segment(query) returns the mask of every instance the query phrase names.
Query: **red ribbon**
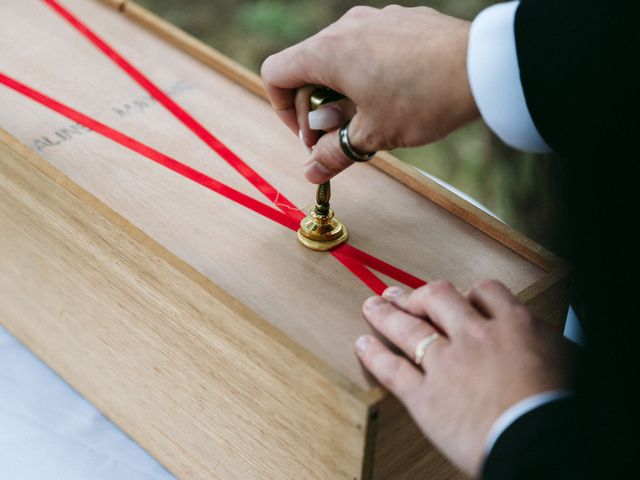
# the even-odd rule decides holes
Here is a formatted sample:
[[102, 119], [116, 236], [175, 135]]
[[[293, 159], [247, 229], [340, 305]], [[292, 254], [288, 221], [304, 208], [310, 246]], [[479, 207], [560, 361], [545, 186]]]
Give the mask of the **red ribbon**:
[[[172, 113], [181, 122], [253, 185], [282, 211], [274, 209], [136, 140], [41, 93], [10, 77], [0, 73], [0, 82], [6, 86], [74, 121], [79, 123], [96, 132], [237, 203], [292, 230], [296, 231], [304, 214], [290, 201], [212, 134], [199, 122], [163, 92], [136, 68], [55, 0], [43, 0], [112, 60], [126, 73]], [[344, 244], [329, 252], [378, 295], [387, 287], [367, 266], [414, 289], [427, 283], [422, 280], [350, 245]]]

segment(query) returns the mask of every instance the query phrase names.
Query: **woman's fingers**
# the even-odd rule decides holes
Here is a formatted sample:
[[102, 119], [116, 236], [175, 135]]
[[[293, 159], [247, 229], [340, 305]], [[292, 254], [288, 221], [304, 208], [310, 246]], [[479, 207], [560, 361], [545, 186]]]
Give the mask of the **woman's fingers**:
[[411, 403], [411, 400], [418, 392], [424, 378], [423, 374], [406, 359], [391, 352], [381, 341], [370, 335], [366, 335], [359, 338], [356, 342], [356, 353], [368, 371], [372, 373], [380, 383], [406, 404]]
[[450, 282], [442, 281], [436, 281], [412, 291], [403, 289], [399, 287], [390, 287], [383, 293], [383, 297], [401, 309], [413, 315], [420, 317], [427, 317], [450, 337], [454, 336], [470, 322], [484, 321], [482, 316], [471, 304]]
[[469, 301], [488, 318], [494, 318], [509, 313], [512, 309], [520, 304], [514, 295], [508, 289], [504, 284], [495, 280], [484, 280], [477, 283], [471, 288], [467, 294]]
[[[395, 345], [411, 359], [414, 360], [415, 349], [419, 342], [436, 331], [428, 322], [423, 319], [412, 315], [398, 308], [381, 297], [370, 297], [363, 305], [363, 312], [366, 318], [376, 330], [386, 337], [389, 341]], [[433, 353], [434, 345], [431, 345], [427, 351], [429, 354]], [[429, 362], [428, 358], [424, 360], [425, 369], [428, 368]], [[437, 342], [448, 341], [444, 337]]]
[[337, 106], [331, 104], [310, 112], [307, 114], [309, 129], [316, 131], [329, 131], [334, 130], [339, 127], [344, 123], [344, 116], [341, 111]]
[[315, 85], [308, 85], [297, 89], [295, 96], [295, 107], [297, 123], [298, 124], [300, 137], [305, 146], [309, 148], [314, 145], [319, 137], [318, 133], [312, 130], [309, 124], [310, 102], [310, 97], [317, 88]]
[[333, 57], [326, 46], [321, 50], [324, 52], [322, 61], [318, 60], [317, 50], [314, 46], [317, 42], [316, 35], [267, 58], [262, 65], [261, 72], [262, 79], [270, 101], [274, 109], [283, 122], [297, 135], [300, 129], [296, 109], [296, 90], [309, 85], [321, 85], [335, 89], [339, 87], [333, 83]]
[[307, 147], [313, 147], [322, 133], [334, 130], [343, 125], [346, 119], [355, 108], [352, 102], [348, 99], [344, 98], [341, 100], [328, 103], [315, 110], [310, 110], [310, 99], [313, 94], [319, 87], [312, 85], [308, 85], [297, 90], [295, 101], [295, 105], [301, 138]]

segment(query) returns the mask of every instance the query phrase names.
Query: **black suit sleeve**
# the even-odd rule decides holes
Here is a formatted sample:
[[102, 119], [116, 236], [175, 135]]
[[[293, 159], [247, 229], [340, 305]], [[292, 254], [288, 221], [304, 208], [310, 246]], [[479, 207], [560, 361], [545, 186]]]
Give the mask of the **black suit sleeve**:
[[637, 274], [640, 269], [640, 251], [637, 234], [632, 232], [638, 221], [640, 168], [637, 151], [640, 82], [638, 78], [639, 65], [637, 16], [630, 11], [637, 2], [613, 0], [522, 0], [516, 13], [514, 29], [521, 80], [528, 109], [540, 134], [559, 155], [565, 204], [569, 213], [565, 223], [568, 248], [563, 253], [573, 265], [572, 280], [573, 300], [586, 335], [586, 347], [574, 373], [573, 382], [576, 397], [543, 406], [517, 420], [498, 440], [486, 461], [482, 474], [485, 480], [530, 479], [622, 479], [638, 477], [640, 381], [638, 370], [640, 315]]
[[485, 462], [482, 478], [488, 480], [540, 480], [563, 480], [577, 478], [586, 478], [581, 469], [586, 464], [579, 459], [583, 448], [578, 439], [579, 426], [576, 413], [576, 400], [570, 397], [544, 404], [519, 418], [503, 432], [496, 442]]
[[629, 120], [637, 115], [638, 104], [636, 89], [637, 73], [632, 73], [638, 66], [637, 38], [631, 38], [636, 30], [626, 27], [625, 23], [630, 23], [630, 1], [604, 0], [522, 0], [516, 13], [515, 24], [515, 37], [522, 84], [527, 105], [535, 125], [543, 138], [561, 156], [569, 157], [606, 151], [613, 145], [619, 145], [630, 131]]

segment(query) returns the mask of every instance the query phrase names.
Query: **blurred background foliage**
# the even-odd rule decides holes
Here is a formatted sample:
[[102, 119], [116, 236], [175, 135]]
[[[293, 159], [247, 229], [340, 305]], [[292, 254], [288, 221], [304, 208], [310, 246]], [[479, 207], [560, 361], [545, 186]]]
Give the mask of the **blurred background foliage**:
[[[398, 157], [446, 181], [484, 204], [506, 222], [553, 250], [561, 246], [562, 223], [558, 183], [559, 167], [558, 159], [548, 156], [524, 154], [513, 150], [501, 143], [480, 120], [442, 140], [422, 148], [398, 150], [394, 152]], [[351, 7], [363, 3], [346, 0], [137, 0], [141, 4], [251, 69], [258, 72], [264, 58], [313, 34], [338, 18]], [[405, 6], [427, 5], [448, 14], [471, 20], [481, 9], [494, 2], [483, 0], [426, 0], [396, 2]], [[366, 5], [380, 7], [393, 2], [370, 1]]]

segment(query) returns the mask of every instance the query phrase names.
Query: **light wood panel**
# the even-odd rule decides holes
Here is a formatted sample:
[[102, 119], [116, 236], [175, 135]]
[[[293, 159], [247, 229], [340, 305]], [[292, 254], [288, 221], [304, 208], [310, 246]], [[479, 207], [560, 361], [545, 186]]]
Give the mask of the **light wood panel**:
[[[131, 153], [0, 87], [0, 125], [18, 137], [19, 142], [0, 129], [0, 321], [177, 475], [186, 478], [457, 478], [461, 477], [424, 439], [404, 409], [366, 376], [351, 351], [354, 338], [369, 329], [360, 316], [360, 302], [371, 293], [330, 256], [303, 250], [291, 233]], [[426, 279], [448, 278], [463, 289], [482, 277], [497, 277], [548, 319], [559, 324], [566, 309], [567, 268], [555, 256], [383, 152], [368, 165], [354, 167], [334, 181], [334, 208], [351, 229], [353, 244]], [[62, 0], [247, 161], [299, 205], [312, 202], [315, 190], [302, 179], [303, 147], [274, 117], [256, 76], [128, 0]], [[40, 1], [5, 0], [0, 9], [1, 70], [261, 200], [250, 186]]]
[[372, 480], [409, 480], [426, 479], [449, 480], [463, 480], [468, 478], [449, 463], [429, 442], [423, 435], [406, 410], [397, 399], [388, 396], [378, 406], [375, 420], [375, 451], [372, 462]]
[[369, 403], [376, 400], [309, 354], [204, 277], [34, 155], [0, 131], [0, 318], [5, 326], [86, 397], [181, 478], [260, 479], [293, 479], [361, 478]]
[[[0, 92], [0, 124], [25, 144], [39, 147], [42, 157], [229, 293], [358, 385], [370, 385], [352, 351], [353, 340], [368, 329], [360, 314], [360, 304], [371, 292], [330, 256], [304, 250], [288, 231], [92, 133], [69, 132], [69, 121], [3, 88]], [[260, 195], [171, 116], [84, 39], [41, 2], [4, 1], [0, 18], [0, 68], [21, 80], [259, 199]], [[354, 245], [427, 279], [449, 278], [462, 290], [483, 277], [498, 277], [517, 293], [544, 277], [543, 269], [423, 196], [390, 178], [372, 165], [358, 165], [335, 180], [333, 205], [339, 216], [350, 228]], [[92, 25], [103, 36], [161, 86], [174, 91], [176, 100], [190, 111], [244, 159], [299, 205], [312, 203], [314, 191], [302, 178], [302, 165], [307, 155], [297, 139], [279, 123], [267, 103], [232, 81], [146, 31], [111, 8], [83, 0], [67, 0], [63, 3]]]

